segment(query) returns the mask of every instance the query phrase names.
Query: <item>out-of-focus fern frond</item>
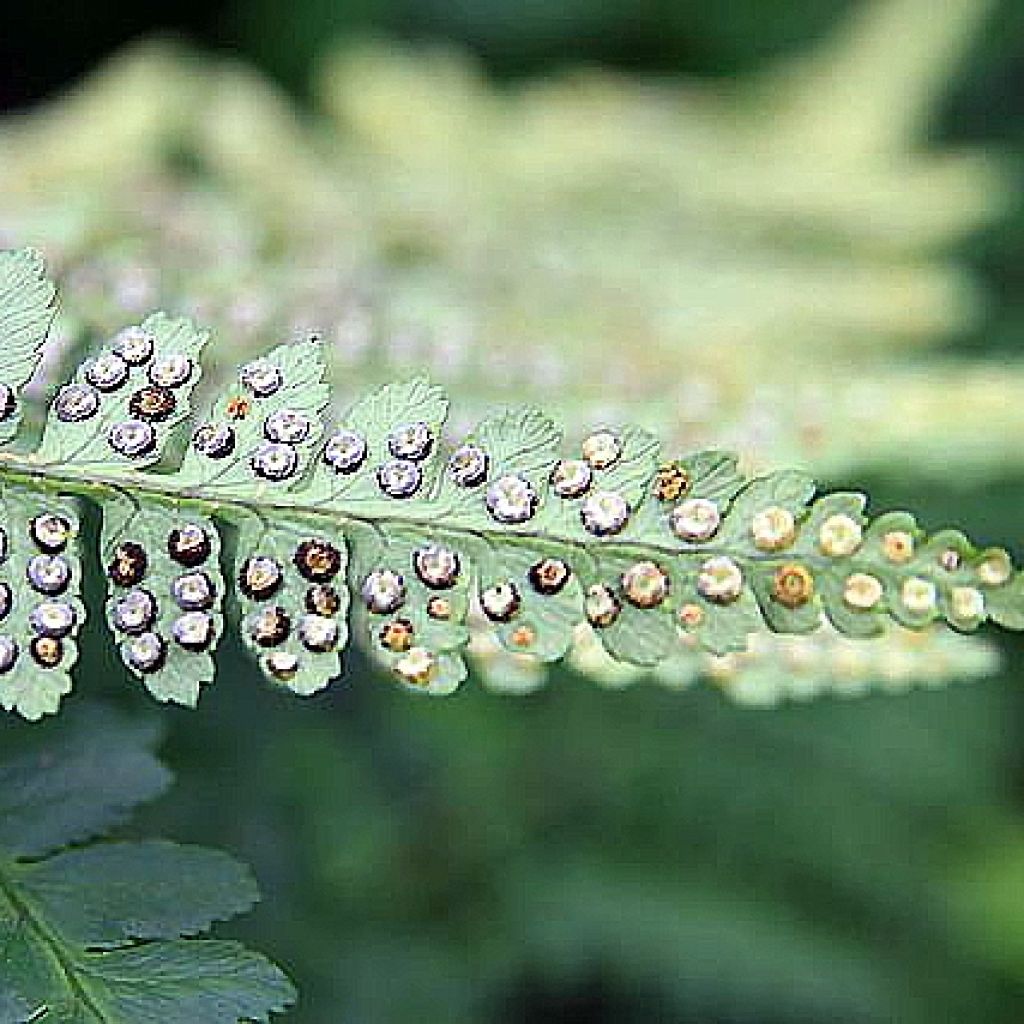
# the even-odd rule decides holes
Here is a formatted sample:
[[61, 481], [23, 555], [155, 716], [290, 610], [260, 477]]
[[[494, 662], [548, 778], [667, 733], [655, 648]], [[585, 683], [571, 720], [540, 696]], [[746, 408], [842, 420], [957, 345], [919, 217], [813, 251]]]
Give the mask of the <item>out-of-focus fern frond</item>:
[[[365, 49], [338, 55], [318, 82], [325, 118], [305, 118], [254, 72], [156, 43], [129, 50], [65, 98], [0, 125], [0, 208], [8, 240], [43, 244], [56, 253], [70, 298], [24, 406], [29, 426], [42, 427], [38, 397], [73, 368], [93, 339], [156, 304], [174, 305], [221, 329], [222, 343], [209, 353], [201, 391], [213, 392], [269, 333], [321, 332], [330, 374], [342, 403], [413, 368], [427, 371], [459, 396], [458, 432], [507, 399], [508, 389], [547, 408], [577, 438], [587, 422], [633, 420], [679, 450], [724, 445], [738, 449], [748, 470], [761, 471], [796, 461], [840, 479], [858, 469], [911, 465], [915, 474], [975, 479], [1018, 467], [1024, 368], [914, 361], [913, 351], [974, 322], [983, 298], [967, 273], [944, 253], [951, 243], [1000, 214], [1009, 193], [1005, 168], [982, 153], [927, 152], [920, 141], [926, 117], [987, 3], [957, 0], [938, 9], [923, 0], [888, 0], [871, 6], [817, 50], [732, 88], [695, 83], [635, 82], [605, 74], [579, 74], [498, 93], [460, 56]], [[939, 657], [929, 663], [972, 675], [988, 660], [964, 643], [962, 665]], [[882, 59], [897, 36], [914, 39], [912, 59]], [[898, 638], [871, 645], [880, 662], [901, 656]]]

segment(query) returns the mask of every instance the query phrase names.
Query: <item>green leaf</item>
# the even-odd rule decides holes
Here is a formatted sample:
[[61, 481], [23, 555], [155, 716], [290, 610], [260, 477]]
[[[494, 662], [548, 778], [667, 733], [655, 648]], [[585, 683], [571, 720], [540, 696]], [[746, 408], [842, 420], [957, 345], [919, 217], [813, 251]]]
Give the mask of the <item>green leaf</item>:
[[41, 255], [33, 249], [0, 252], [0, 390], [9, 388], [9, 393], [0, 393], [0, 444], [6, 443], [16, 435], [21, 419], [21, 410], [18, 396], [33, 375], [40, 360], [44, 343], [56, 311], [54, 286], [46, 277], [45, 264]]
[[59, 392], [52, 405], [35, 460], [44, 465], [78, 466], [98, 473], [106, 469], [149, 466], [159, 460], [173, 428], [189, 416], [189, 398], [201, 374], [198, 357], [209, 336], [187, 319], [174, 319], [159, 312], [146, 319], [140, 327], [127, 328], [78, 369], [72, 382]]
[[283, 1012], [295, 999], [294, 989], [282, 971], [265, 958], [231, 941], [161, 941], [103, 953], [87, 953], [75, 962], [75, 970], [90, 994], [90, 1010], [80, 1003], [73, 1004], [76, 1024], [187, 1024], [231, 1024], [240, 1019], [266, 1024], [272, 1013]]
[[89, 949], [115, 948], [131, 940], [169, 938], [202, 933], [215, 921], [228, 919], [249, 910], [258, 899], [255, 883], [247, 869], [222, 851], [178, 845], [161, 840], [135, 843], [108, 843], [67, 851], [42, 861], [16, 864], [10, 868], [10, 880], [67, 941]]
[[[378, 390], [359, 401], [348, 411], [337, 426], [332, 437], [361, 440], [363, 447], [359, 466], [403, 468], [412, 472], [416, 480], [412, 493], [420, 496], [431, 491], [439, 464], [439, 446], [437, 442], [448, 411], [448, 402], [443, 392], [421, 377]], [[347, 468], [335, 469], [330, 462], [331, 437], [323, 454], [318, 461], [307, 493], [310, 500], [336, 504], [341, 503], [365, 516], [384, 514], [390, 502], [383, 497], [374, 472], [351, 472]], [[391, 434], [404, 429], [414, 430], [425, 428], [431, 439], [428, 449], [414, 459], [405, 458], [403, 453], [412, 449], [397, 447]]]
[[227, 920], [251, 908], [258, 896], [250, 872], [226, 853], [160, 841], [102, 843], [62, 850], [65, 845], [99, 836], [120, 822], [131, 806], [160, 792], [167, 785], [168, 773], [153, 757], [154, 730], [97, 712], [74, 714], [32, 738], [42, 752], [24, 754], [1, 765], [0, 824], [0, 1020], [62, 1024], [235, 1024], [240, 1018], [262, 1022], [294, 1001], [292, 985], [275, 965], [235, 943], [199, 938], [215, 921]]
[[[178, 474], [182, 486], [201, 487], [209, 494], [270, 499], [273, 492], [292, 488], [301, 476], [317, 446], [323, 430], [321, 415], [330, 395], [323, 381], [324, 367], [320, 342], [305, 341], [289, 346], [280, 346], [262, 358], [240, 368], [238, 385], [219, 396], [196, 432]], [[212, 434], [226, 439], [219, 446], [209, 443]]]
[[225, 588], [219, 565], [220, 535], [205, 516], [184, 513], [166, 502], [119, 497], [105, 504], [101, 554], [108, 580], [107, 622], [117, 643], [122, 661], [158, 700], [195, 706], [202, 685], [214, 679], [213, 652], [223, 630], [222, 602]]
[[28, 1003], [7, 987], [7, 983], [0, 978], [0, 1024], [20, 1024], [30, 1017], [32, 1010]]
[[239, 609], [239, 621], [243, 642], [256, 658], [265, 678], [298, 694], [308, 695], [321, 689], [341, 672], [340, 652], [348, 641], [347, 619], [349, 593], [346, 584], [346, 548], [338, 540], [307, 529], [279, 515], [268, 517], [248, 516], [241, 521], [233, 577]]
[[[0, 766], [0, 848], [17, 857], [37, 858], [65, 845], [83, 842], [116, 828], [137, 805], [161, 795], [170, 784], [170, 774], [152, 753], [160, 734], [151, 723], [133, 721], [107, 711], [87, 707], [70, 712], [30, 733], [26, 749], [16, 748]], [[12, 737], [8, 736], [4, 746], [11, 751]]]
[[77, 640], [87, 612], [81, 599], [82, 571], [77, 502], [54, 494], [41, 494], [17, 481], [0, 481], [1, 547], [5, 552], [0, 569], [0, 663], [8, 669], [0, 678], [0, 705], [33, 721], [57, 711], [62, 697], [72, 690], [71, 669], [78, 657]]

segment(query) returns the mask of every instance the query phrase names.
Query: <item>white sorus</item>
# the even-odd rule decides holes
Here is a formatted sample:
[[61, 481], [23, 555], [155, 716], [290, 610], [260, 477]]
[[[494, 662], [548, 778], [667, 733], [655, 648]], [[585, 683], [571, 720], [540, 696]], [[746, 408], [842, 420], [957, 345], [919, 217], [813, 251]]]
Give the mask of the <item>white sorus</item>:
[[421, 422], [415, 422], [397, 427], [390, 434], [388, 438], [388, 447], [391, 455], [398, 459], [406, 459], [418, 461], [427, 457], [433, 448], [434, 440], [433, 434], [428, 424]]
[[30, 626], [35, 632], [43, 636], [59, 638], [67, 636], [73, 630], [76, 620], [75, 610], [70, 604], [60, 601], [44, 601], [37, 605], [32, 610], [29, 617]]
[[796, 533], [796, 521], [792, 512], [782, 507], [773, 506], [763, 509], [754, 515], [751, 524], [751, 531], [755, 546], [764, 551], [776, 551], [787, 547], [794, 541]]
[[561, 460], [555, 467], [552, 473], [551, 482], [553, 490], [560, 498], [576, 498], [582, 496], [589, 489], [593, 476], [593, 472], [589, 463], [583, 460]]
[[433, 589], [442, 589], [450, 587], [456, 582], [460, 569], [460, 561], [457, 553], [441, 545], [431, 544], [416, 551], [413, 556], [413, 564], [418, 577], [427, 586]]
[[54, 401], [54, 411], [58, 419], [63, 422], [79, 422], [94, 416], [99, 408], [99, 397], [97, 393], [92, 387], [82, 384], [72, 384], [62, 387]]
[[1004, 549], [992, 549], [984, 553], [976, 568], [976, 572], [980, 582], [987, 586], [1000, 586], [1009, 581], [1013, 574], [1013, 566], [1009, 555]]
[[921, 577], [914, 576], [906, 579], [903, 583], [901, 589], [901, 600], [904, 607], [913, 615], [925, 615], [934, 611], [937, 605], [937, 588], [933, 582]]
[[158, 634], [151, 632], [145, 632], [125, 642], [121, 649], [123, 660], [132, 668], [141, 672], [152, 672], [158, 670], [162, 665], [166, 655], [166, 646], [164, 640]]
[[408, 498], [414, 495], [419, 488], [422, 480], [422, 472], [418, 464], [410, 460], [392, 459], [382, 464], [377, 471], [377, 483], [382, 492], [390, 497], [398, 499]]
[[718, 530], [721, 520], [721, 514], [717, 504], [709, 499], [691, 498], [684, 501], [673, 509], [669, 517], [669, 524], [674, 534], [681, 540], [692, 542], [698, 542], [710, 539]]
[[280, 564], [273, 558], [263, 555], [255, 555], [246, 560], [239, 574], [239, 586], [245, 596], [251, 599], [262, 601], [273, 595], [279, 588], [284, 580]]
[[588, 621], [592, 626], [599, 628], [606, 628], [612, 625], [617, 619], [621, 611], [621, 606], [611, 589], [602, 584], [595, 584], [588, 588], [585, 601], [585, 610]]
[[986, 613], [984, 595], [974, 587], [964, 586], [953, 587], [950, 593], [950, 613], [953, 620], [964, 623], [976, 623], [983, 619]]
[[48, 553], [58, 553], [64, 549], [68, 541], [73, 536], [73, 527], [69, 520], [64, 516], [54, 513], [43, 513], [33, 518], [30, 523], [30, 533], [33, 540], [39, 548]]
[[448, 472], [450, 477], [455, 484], [462, 487], [472, 487], [481, 484], [486, 478], [489, 467], [489, 457], [480, 447], [470, 444], [466, 444], [459, 447], [451, 456], [448, 463]]
[[152, 357], [155, 347], [155, 341], [152, 335], [144, 329], [136, 326], [123, 329], [114, 339], [111, 346], [113, 353], [132, 366], [139, 366], [144, 364]]
[[273, 395], [284, 385], [282, 370], [268, 360], [262, 359], [252, 362], [242, 367], [239, 373], [239, 380], [243, 387], [250, 391], [255, 397], [264, 398]]
[[62, 556], [41, 554], [35, 556], [29, 561], [26, 572], [27, 578], [32, 587], [38, 591], [50, 595], [57, 595], [67, 588], [71, 575], [71, 569], [69, 564]]
[[209, 575], [204, 572], [194, 572], [177, 576], [171, 586], [172, 596], [181, 609], [188, 611], [200, 611], [209, 609], [213, 605], [215, 597], [215, 587]]
[[298, 444], [308, 439], [312, 433], [313, 423], [310, 417], [302, 412], [286, 408], [276, 410], [267, 417], [264, 424], [264, 434], [268, 441], [289, 444]]
[[669, 576], [657, 563], [650, 561], [641, 561], [628, 568], [622, 575], [621, 581], [622, 589], [628, 601], [637, 608], [648, 609], [658, 606], [667, 598], [670, 586]]
[[853, 573], [846, 579], [843, 592], [844, 600], [850, 607], [859, 610], [872, 610], [883, 597], [883, 586], [876, 576], [865, 573]]
[[356, 431], [343, 429], [334, 433], [328, 441], [325, 447], [323, 457], [326, 464], [337, 473], [346, 474], [354, 472], [360, 468], [367, 456], [367, 444], [365, 438]]
[[182, 353], [172, 352], [162, 357], [150, 365], [148, 372], [148, 376], [151, 383], [158, 386], [169, 388], [179, 387], [188, 381], [193, 371], [193, 364], [190, 358]]
[[167, 550], [170, 557], [180, 564], [189, 567], [194, 567], [207, 560], [212, 550], [211, 535], [198, 523], [185, 523], [169, 532], [167, 540]]
[[843, 557], [853, 554], [860, 546], [862, 539], [862, 526], [853, 518], [843, 512], [828, 517], [820, 524], [818, 540], [821, 551], [830, 557]]
[[153, 451], [156, 441], [156, 435], [153, 426], [141, 420], [128, 420], [114, 424], [108, 434], [108, 443], [116, 452], [129, 458], [135, 458], [143, 456]]
[[156, 603], [152, 594], [142, 589], [133, 589], [119, 599], [114, 605], [111, 612], [112, 623], [117, 630], [130, 634], [139, 633], [149, 629], [155, 619], [156, 613]]
[[412, 647], [394, 666], [394, 671], [404, 682], [414, 685], [424, 685], [430, 682], [436, 677], [438, 669], [438, 662], [435, 654], [423, 647]]
[[293, 678], [298, 672], [300, 665], [298, 657], [290, 651], [273, 651], [267, 655], [264, 664], [269, 674], [281, 681], [287, 681]]
[[339, 628], [335, 619], [315, 614], [307, 614], [302, 617], [299, 623], [299, 637], [305, 647], [311, 651], [323, 653], [335, 649], [339, 638]]
[[716, 556], [703, 563], [698, 574], [697, 585], [698, 592], [708, 600], [719, 603], [726, 603], [736, 600], [742, 592], [744, 583], [742, 571], [735, 561], [725, 556]]
[[609, 536], [621, 532], [628, 523], [630, 512], [630, 507], [626, 499], [616, 492], [606, 491], [597, 491], [585, 499], [580, 509], [580, 518], [585, 529], [596, 536]]
[[201, 611], [186, 612], [174, 620], [171, 631], [176, 642], [186, 650], [195, 651], [205, 650], [210, 644], [214, 635], [214, 625], [211, 616]]
[[388, 569], [377, 569], [368, 574], [362, 585], [361, 594], [368, 609], [376, 614], [388, 614], [398, 609], [405, 602], [406, 590], [404, 578], [400, 574]]
[[273, 442], [264, 442], [257, 446], [250, 459], [250, 464], [255, 474], [265, 479], [275, 482], [285, 480], [294, 475], [299, 468], [299, 455], [291, 445]]
[[537, 508], [538, 498], [532, 484], [526, 478], [509, 474], [501, 477], [488, 487], [486, 498], [486, 507], [493, 518], [499, 522], [507, 524], [517, 524], [525, 522], [533, 516]]
[[229, 424], [208, 422], [199, 426], [192, 437], [192, 446], [198, 453], [210, 458], [223, 458], [231, 454], [234, 449], [236, 440], [234, 430]]
[[85, 379], [91, 385], [101, 391], [107, 392], [115, 390], [123, 385], [127, 380], [130, 372], [129, 365], [123, 357], [114, 352], [108, 352], [87, 363], [84, 372]]
[[592, 468], [601, 470], [611, 468], [622, 456], [622, 442], [617, 435], [609, 431], [599, 431], [592, 434], [585, 439], [582, 446], [582, 453], [585, 460]]
[[518, 609], [520, 604], [520, 596], [516, 587], [510, 582], [495, 585], [483, 590], [480, 595], [481, 605], [487, 617], [494, 621], [501, 622], [509, 621]]

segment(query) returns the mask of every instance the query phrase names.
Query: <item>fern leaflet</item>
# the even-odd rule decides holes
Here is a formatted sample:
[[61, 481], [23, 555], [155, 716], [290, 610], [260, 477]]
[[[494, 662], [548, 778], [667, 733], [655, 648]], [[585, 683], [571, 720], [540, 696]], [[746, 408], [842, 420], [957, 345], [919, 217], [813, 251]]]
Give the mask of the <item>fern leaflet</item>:
[[0, 770], [0, 1020], [5, 1024], [233, 1024], [240, 1019], [267, 1022], [270, 1013], [284, 1010], [295, 997], [290, 983], [275, 965], [233, 941], [197, 938], [215, 922], [248, 911], [258, 896], [249, 870], [219, 851], [161, 841], [91, 843], [71, 847], [105, 834], [136, 805], [166, 789], [170, 776], [152, 754], [153, 731], [107, 714], [68, 715], [58, 733], [45, 732], [33, 749], [7, 759]]

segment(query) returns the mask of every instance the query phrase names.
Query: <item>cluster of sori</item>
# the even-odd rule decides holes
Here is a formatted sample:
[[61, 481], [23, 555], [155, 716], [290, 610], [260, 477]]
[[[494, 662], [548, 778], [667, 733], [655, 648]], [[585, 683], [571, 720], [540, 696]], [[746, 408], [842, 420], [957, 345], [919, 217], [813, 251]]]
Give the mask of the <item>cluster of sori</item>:
[[[417, 643], [415, 626], [411, 618], [399, 614], [409, 597], [406, 578], [403, 572], [392, 568], [378, 568], [369, 572], [361, 581], [360, 596], [370, 616], [382, 618], [381, 624], [372, 626], [371, 633], [385, 656], [392, 656], [392, 670], [401, 680], [411, 685], [424, 685], [433, 681], [437, 674], [439, 664], [436, 652]], [[462, 566], [458, 553], [440, 544], [430, 544], [414, 550], [410, 565], [419, 581], [433, 593], [426, 601], [425, 612], [429, 619], [439, 622], [448, 622], [453, 616], [455, 607], [452, 598], [443, 592], [452, 590], [459, 582]]]
[[61, 388], [53, 403], [53, 413], [61, 423], [78, 423], [100, 416], [105, 396], [121, 393], [128, 386], [134, 387], [127, 402], [128, 417], [114, 422], [107, 431], [106, 442], [114, 452], [130, 459], [142, 458], [154, 452], [157, 446], [156, 424], [165, 423], [174, 415], [179, 405], [174, 391], [193, 380], [196, 366], [188, 356], [179, 352], [168, 352], [154, 359], [155, 338], [141, 327], [131, 327], [120, 332], [108, 347], [84, 365], [78, 380]]
[[[922, 562], [921, 569], [929, 575], [903, 575], [890, 610], [912, 620], [926, 619], [937, 613], [940, 603], [940, 590], [929, 570], [938, 570], [950, 583], [944, 611], [953, 625], [966, 630], [977, 626], [986, 615], [985, 596], [971, 578], [960, 575], [965, 566], [962, 554], [954, 547], [940, 547]], [[818, 526], [817, 547], [821, 554], [831, 558], [853, 558], [861, 549], [865, 539], [862, 525], [848, 513], [837, 513], [825, 517]], [[775, 570], [772, 585], [772, 598], [786, 608], [795, 609], [809, 603], [815, 592], [814, 578], [806, 566], [796, 562], [785, 562]], [[755, 545], [763, 551], [784, 551], [796, 538], [796, 521], [788, 510], [771, 507], [754, 516], [752, 532]], [[877, 574], [864, 571], [852, 571], [843, 578], [841, 594], [844, 604], [853, 611], [871, 611], [881, 607], [886, 599], [886, 587]], [[886, 563], [896, 568], [908, 566], [918, 558], [914, 534], [904, 528], [880, 532], [878, 546]], [[1013, 568], [1010, 556], [1002, 548], [987, 551], [972, 567], [976, 582], [989, 587], [1001, 587], [1012, 578]]]
[[[630, 510], [628, 501], [620, 494], [612, 490], [592, 489], [595, 479], [595, 470], [608, 470], [620, 460], [623, 449], [621, 439], [611, 431], [601, 431], [588, 437], [583, 444], [583, 458], [560, 461], [552, 472], [550, 480], [553, 492], [560, 497], [570, 499], [583, 498], [579, 516], [584, 527], [593, 536], [610, 536], [621, 532], [629, 520]], [[512, 525], [525, 523], [535, 515], [540, 503], [540, 498], [531, 482], [523, 476], [514, 473], [501, 476], [490, 484], [486, 493], [486, 508], [497, 523]], [[449, 470], [453, 481], [460, 486], [474, 486], [483, 482], [487, 475], [488, 455], [474, 445], [467, 445], [459, 449], [450, 460]]]
[[[43, 512], [30, 520], [29, 535], [32, 547], [25, 568], [25, 576], [34, 599], [37, 594], [38, 600], [28, 611], [28, 624], [31, 637], [28, 641], [29, 654], [38, 666], [48, 669], [58, 668], [66, 658], [64, 640], [73, 632], [78, 622], [78, 613], [73, 602], [62, 597], [68, 592], [72, 578], [72, 565], [64, 553], [70, 540], [77, 534], [77, 523], [63, 513]], [[0, 673], [6, 674], [13, 670], [21, 653], [17, 638], [9, 633], [0, 634]], [[0, 583], [0, 622], [9, 623], [16, 609], [16, 595], [23, 592], [6, 581]], [[10, 536], [0, 527], [0, 562], [8, 563], [12, 555]]]
[[[278, 396], [285, 384], [284, 376], [280, 367], [264, 358], [245, 365], [238, 374], [242, 392], [231, 396], [224, 402], [221, 419], [207, 421], [198, 427], [192, 438], [193, 449], [201, 455], [213, 460], [227, 459], [234, 454], [238, 441], [238, 425], [253, 413], [255, 403]], [[300, 471], [300, 458], [297, 446], [309, 440], [314, 434], [314, 420], [306, 413], [285, 407], [277, 407], [266, 414], [262, 421], [262, 438], [249, 453], [249, 464], [254, 474], [261, 479], [277, 482], [289, 480]]]
[[585, 439], [582, 446], [582, 459], [563, 460], [552, 470], [551, 483], [554, 493], [563, 498], [579, 498], [587, 496], [580, 510], [581, 519], [585, 529], [597, 536], [612, 535], [621, 531], [627, 523], [630, 510], [628, 503], [621, 495], [613, 491], [601, 490], [591, 493], [595, 470], [606, 470], [616, 465], [622, 456], [623, 446], [620, 437], [609, 431], [599, 431]]
[[[433, 453], [435, 442], [434, 432], [427, 423], [417, 421], [398, 425], [387, 437], [388, 458], [376, 467], [375, 479], [380, 492], [385, 496], [398, 499], [410, 498], [419, 491], [423, 483], [422, 463]], [[336, 473], [343, 475], [355, 473], [363, 466], [368, 456], [367, 440], [358, 430], [340, 429], [330, 437], [323, 453], [324, 463]]]
[[[901, 577], [898, 594], [888, 610], [911, 620], [927, 619], [940, 609], [940, 591], [928, 568], [938, 569], [950, 586], [943, 610], [953, 625], [967, 630], [979, 624], [986, 615], [985, 598], [970, 576], [963, 577], [964, 557], [955, 547], [939, 547], [922, 566], [926, 574]], [[760, 559], [775, 566], [771, 578], [770, 599], [791, 611], [809, 604], [816, 594], [815, 577], [803, 561], [774, 560], [796, 544], [799, 530], [798, 518], [791, 509], [770, 504], [751, 515], [747, 534]], [[699, 547], [714, 541], [725, 518], [722, 506], [710, 498], [689, 497], [676, 504], [666, 517], [671, 532], [688, 546]], [[821, 518], [809, 553], [829, 559], [855, 559], [866, 541], [862, 523], [850, 513], [837, 512]], [[747, 583], [739, 561], [727, 554], [716, 554], [701, 563], [696, 578], [696, 593], [713, 604], [728, 604], [740, 598]], [[668, 592], [668, 574], [653, 562], [640, 562], [622, 575], [622, 589], [637, 607], [651, 607], [665, 599]], [[868, 571], [852, 571], [842, 579], [841, 600], [853, 611], [872, 611], [881, 608], [887, 596], [883, 580]], [[915, 535], [906, 528], [881, 531], [878, 546], [886, 564], [896, 568], [908, 566], [917, 558]], [[998, 548], [984, 553], [971, 567], [978, 584], [997, 588], [1009, 582], [1014, 572], [1008, 553]], [[613, 622], [618, 609], [613, 595], [602, 586], [588, 592], [588, 620], [598, 628]], [[666, 482], [671, 482], [670, 492], [684, 487], [677, 467], [664, 466], [655, 478], [655, 493], [666, 498]], [[679, 607], [680, 624], [689, 630], [700, 624], [704, 613], [699, 605], [686, 603]]]
[[[333, 654], [343, 642], [343, 631], [339, 619], [348, 605], [344, 595], [343, 560], [341, 550], [327, 540], [314, 538], [301, 541], [294, 549], [289, 564], [271, 554], [258, 551], [244, 561], [239, 571], [238, 582], [241, 593], [253, 607], [245, 619], [243, 635], [248, 645], [259, 653], [264, 670], [273, 679], [285, 684], [296, 677], [302, 666], [301, 657]], [[328, 669], [327, 676], [337, 675], [336, 669]], [[292, 572], [298, 573], [299, 581], [291, 579]]]
[[214, 555], [211, 533], [199, 524], [186, 522], [170, 530], [166, 537], [166, 555], [174, 567], [166, 593], [157, 594], [143, 584], [169, 576], [150, 564], [154, 557], [163, 558], [163, 553], [149, 553], [144, 544], [135, 540], [122, 540], [117, 545], [107, 568], [108, 577], [116, 589], [109, 606], [110, 625], [123, 639], [120, 649], [125, 664], [135, 672], [145, 675], [156, 673], [166, 665], [169, 651], [168, 640], [157, 624], [167, 624], [170, 637], [183, 651], [200, 652], [211, 650], [217, 638], [216, 623], [212, 611], [218, 599], [217, 586], [210, 573], [202, 568]]

